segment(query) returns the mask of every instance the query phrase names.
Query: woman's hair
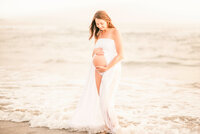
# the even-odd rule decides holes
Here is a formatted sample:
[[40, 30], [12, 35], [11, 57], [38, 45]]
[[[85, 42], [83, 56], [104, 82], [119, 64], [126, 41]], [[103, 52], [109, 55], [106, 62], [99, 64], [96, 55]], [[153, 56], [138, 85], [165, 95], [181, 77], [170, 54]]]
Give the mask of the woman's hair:
[[90, 35], [89, 40], [94, 36], [96, 40], [98, 37], [98, 33], [100, 29], [96, 26], [95, 18], [96, 19], [97, 18], [98, 19], [102, 19], [107, 22], [108, 29], [109, 28], [115, 28], [115, 27], [112, 23], [111, 19], [110, 18], [106, 12], [102, 10], [98, 10], [100, 11], [97, 11], [94, 15], [92, 22], [90, 25], [90, 30], [89, 28], [90, 32]]

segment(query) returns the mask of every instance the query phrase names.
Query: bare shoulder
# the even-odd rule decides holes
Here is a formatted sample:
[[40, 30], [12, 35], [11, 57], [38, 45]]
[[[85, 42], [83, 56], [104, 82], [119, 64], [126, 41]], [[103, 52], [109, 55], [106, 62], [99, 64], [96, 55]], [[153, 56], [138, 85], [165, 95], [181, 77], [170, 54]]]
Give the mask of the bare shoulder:
[[117, 32], [119, 30], [116, 28], [112, 28], [109, 30], [113, 33]]
[[112, 28], [112, 31], [115, 32], [116, 32], [120, 30], [116, 28]]
[[119, 29], [115, 28], [113, 28], [112, 31], [113, 39], [117, 39], [120, 38], [120, 33]]

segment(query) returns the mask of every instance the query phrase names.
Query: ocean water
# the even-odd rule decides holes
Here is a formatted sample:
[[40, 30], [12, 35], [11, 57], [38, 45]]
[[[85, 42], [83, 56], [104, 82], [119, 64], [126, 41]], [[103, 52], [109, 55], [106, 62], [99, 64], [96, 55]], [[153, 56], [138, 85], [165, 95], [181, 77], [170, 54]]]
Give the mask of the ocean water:
[[[133, 134], [200, 134], [200, 25], [177, 25], [143, 26], [130, 24], [120, 26], [125, 57], [122, 63], [122, 74], [120, 84], [116, 94], [115, 106], [119, 121], [121, 126], [130, 128]], [[94, 40], [88, 41], [89, 35], [88, 27], [57, 25], [28, 25], [2, 24], [0, 27], [0, 120], [9, 120], [18, 122], [27, 121], [30, 123], [30, 127], [34, 127], [43, 126], [52, 129], [57, 129], [65, 128], [65, 124], [75, 109], [77, 103], [82, 92], [87, 76], [93, 48]]]

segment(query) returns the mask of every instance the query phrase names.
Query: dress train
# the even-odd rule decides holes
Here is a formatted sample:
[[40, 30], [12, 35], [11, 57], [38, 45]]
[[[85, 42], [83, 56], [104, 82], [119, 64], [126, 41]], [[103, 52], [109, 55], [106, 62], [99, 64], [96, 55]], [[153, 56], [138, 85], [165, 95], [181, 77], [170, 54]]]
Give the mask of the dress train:
[[[120, 79], [121, 71], [121, 61], [120, 61], [108, 70], [103, 73], [101, 81], [99, 95], [98, 94], [95, 77], [95, 67], [92, 61], [93, 57], [90, 61], [90, 66], [88, 75], [86, 83], [83, 91], [74, 113], [72, 117], [67, 124], [67, 128], [72, 131], [88, 131], [88, 133], [94, 133], [105, 132], [109, 133], [116, 134], [120, 127], [114, 107], [115, 93], [118, 87]], [[110, 39], [99, 39], [95, 46], [96, 47], [102, 47], [104, 52], [104, 54], [107, 64], [109, 64], [113, 58], [117, 55], [115, 47], [114, 40]]]

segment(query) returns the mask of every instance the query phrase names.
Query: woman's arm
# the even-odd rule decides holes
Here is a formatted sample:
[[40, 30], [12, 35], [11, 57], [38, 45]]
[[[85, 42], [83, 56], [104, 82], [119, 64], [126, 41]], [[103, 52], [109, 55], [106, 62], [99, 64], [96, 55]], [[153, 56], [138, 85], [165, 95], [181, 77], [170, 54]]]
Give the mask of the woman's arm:
[[93, 58], [94, 54], [99, 55], [104, 55], [103, 49], [101, 48], [94, 48], [92, 55]]
[[123, 50], [121, 36], [119, 30], [115, 29], [113, 32], [113, 36], [115, 43], [117, 53], [117, 57], [116, 55], [111, 62], [109, 62], [111, 63], [107, 65], [107, 71], [109, 69], [117, 63], [124, 58], [123, 55]]
[[113, 66], [117, 63], [124, 58], [123, 55], [123, 51], [121, 37], [119, 30], [116, 30], [116, 28], [113, 32], [113, 36], [115, 43], [117, 53], [117, 57], [116, 55], [113, 59], [106, 67], [102, 66], [96, 66], [96, 70], [98, 70], [100, 72], [104, 72], [111, 68]]

